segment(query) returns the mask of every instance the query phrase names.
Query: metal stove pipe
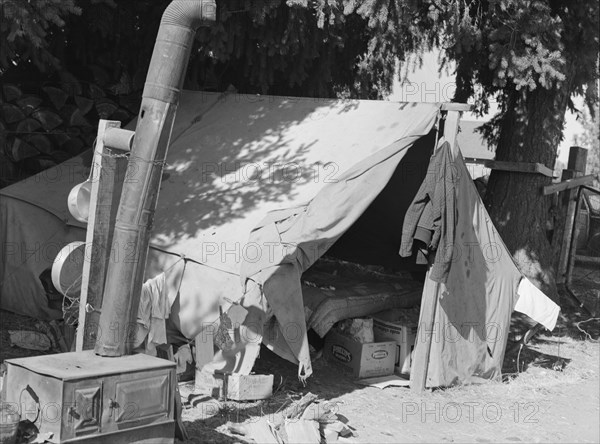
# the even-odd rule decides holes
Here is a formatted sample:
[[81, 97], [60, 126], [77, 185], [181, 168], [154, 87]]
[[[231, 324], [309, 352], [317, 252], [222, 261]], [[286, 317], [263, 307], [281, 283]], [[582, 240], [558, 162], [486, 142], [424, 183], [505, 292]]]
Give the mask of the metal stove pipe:
[[200, 25], [216, 21], [216, 4], [214, 0], [173, 0], [163, 14], [145, 85], [132, 148], [115, 224], [112, 250], [107, 271], [95, 350], [96, 354], [104, 356], [120, 356], [131, 352], [132, 341], [135, 331], [136, 319], [148, 250], [149, 238], [152, 227], [163, 168], [180, 93], [183, 83], [196, 30]]

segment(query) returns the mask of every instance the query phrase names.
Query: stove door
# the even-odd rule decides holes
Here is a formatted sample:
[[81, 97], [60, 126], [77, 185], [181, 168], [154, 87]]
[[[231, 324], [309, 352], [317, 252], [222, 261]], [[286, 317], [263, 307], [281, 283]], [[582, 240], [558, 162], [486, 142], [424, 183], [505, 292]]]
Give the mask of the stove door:
[[162, 369], [145, 372], [138, 372], [116, 376], [111, 376], [107, 382], [105, 393], [106, 405], [105, 410], [108, 409], [108, 428], [115, 430], [121, 430], [133, 427], [172, 420], [173, 414], [172, 384], [174, 384], [174, 371], [170, 369]]
[[102, 423], [103, 380], [84, 380], [65, 383], [65, 403], [63, 406], [63, 424], [65, 436], [63, 438], [96, 434], [100, 432]]

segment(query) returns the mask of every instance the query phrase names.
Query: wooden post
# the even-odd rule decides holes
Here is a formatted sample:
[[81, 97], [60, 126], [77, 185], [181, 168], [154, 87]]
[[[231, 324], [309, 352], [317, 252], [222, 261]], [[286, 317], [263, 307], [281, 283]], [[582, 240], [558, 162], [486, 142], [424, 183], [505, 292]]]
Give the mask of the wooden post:
[[94, 153], [91, 176], [92, 185], [86, 235], [85, 258], [83, 269], [79, 313], [79, 324], [76, 336], [76, 351], [92, 349], [95, 344], [99, 312], [102, 302], [102, 294], [106, 269], [106, 265], [111, 248], [112, 228], [120, 191], [117, 169], [127, 163], [127, 159], [118, 159], [105, 156], [104, 136], [108, 128], [119, 128], [121, 123], [117, 121], [100, 120]]
[[209, 325], [200, 333], [195, 338], [195, 353], [196, 369], [200, 370], [207, 364], [213, 360], [214, 354], [214, 336], [213, 325]]
[[[122, 187], [128, 162], [126, 157], [110, 156], [112, 152], [110, 148], [106, 143], [107, 135], [115, 129], [120, 128], [121, 123], [117, 121], [100, 120], [92, 166], [92, 185], [86, 235], [85, 258], [83, 270], [79, 312], [79, 324], [76, 335], [76, 351], [94, 349], [96, 338], [106, 273], [111, 247], [114, 224]], [[133, 132], [119, 129], [117, 134], [133, 134]], [[129, 142], [124, 142], [125, 146], [115, 146], [115, 148], [125, 148]], [[122, 145], [115, 142], [110, 145]]]
[[451, 146], [453, 160], [457, 156], [458, 152], [458, 146], [456, 140], [459, 128], [459, 123], [462, 112], [456, 111], [447, 111], [444, 126], [444, 131], [443, 135], [445, 139]]
[[585, 174], [587, 162], [587, 157], [588, 151], [586, 148], [575, 146], [571, 146], [570, 149], [568, 163], [568, 169], [576, 171], [582, 174]]
[[212, 394], [217, 384], [217, 383], [213, 375], [209, 375], [202, 372], [203, 367], [212, 361], [214, 356], [214, 334], [216, 333], [213, 325], [207, 325], [195, 338], [195, 392]]
[[[572, 177], [574, 172], [571, 170], [563, 170], [570, 174], [563, 174], [564, 180], [558, 183], [547, 185], [543, 187], [543, 194], [546, 195], [553, 194], [564, 191], [574, 189], [580, 186], [591, 185], [596, 178], [596, 175], [592, 174], [584, 176], [570, 178], [568, 177]], [[565, 199], [565, 204], [568, 203], [568, 199]]]
[[[414, 357], [411, 369], [410, 386], [412, 391], [418, 393], [423, 392], [426, 386], [429, 361], [430, 356], [433, 332], [440, 290], [440, 283], [434, 282], [434, 292], [423, 292], [423, 298], [421, 303], [419, 323], [415, 344]], [[458, 133], [458, 126], [462, 112], [449, 110], [446, 114], [444, 125], [443, 137], [451, 146], [453, 160], [458, 154], [459, 149], [456, 141], [456, 137]], [[429, 272], [428, 270], [425, 287], [429, 282]]]
[[571, 230], [570, 236], [570, 240], [569, 251], [567, 257], [567, 267], [566, 272], [565, 281], [567, 285], [571, 284], [571, 280], [572, 272], [575, 262], [575, 257], [577, 246], [577, 238], [579, 234], [579, 224], [577, 224], [577, 217], [581, 208], [581, 203], [583, 196], [578, 192], [576, 192], [575, 205], [575, 209], [573, 221], [573, 226]]
[[[576, 215], [576, 201], [577, 189], [573, 188], [566, 192], [565, 202], [567, 209], [563, 232], [562, 233], [561, 246], [556, 280], [557, 284], [564, 284], [566, 280], [566, 275], [572, 232], [574, 228]], [[587, 159], [587, 149], [574, 146], [570, 148], [568, 168], [564, 170], [561, 179], [562, 181], [584, 176]]]
[[[434, 333], [435, 323], [435, 317], [438, 303], [440, 286], [439, 282], [429, 282], [429, 272], [428, 270], [420, 311], [421, 311], [415, 343], [414, 356], [411, 368], [410, 379], [410, 385], [412, 392], [419, 393], [425, 391], [432, 342]], [[425, 288], [428, 288], [428, 283], [435, 286], [431, 296], [426, 298]]]

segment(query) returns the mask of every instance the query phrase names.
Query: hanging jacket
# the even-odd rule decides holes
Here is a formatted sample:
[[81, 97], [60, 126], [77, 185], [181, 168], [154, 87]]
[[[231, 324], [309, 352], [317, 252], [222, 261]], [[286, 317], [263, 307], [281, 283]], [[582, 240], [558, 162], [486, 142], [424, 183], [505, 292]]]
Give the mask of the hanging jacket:
[[434, 153], [431, 157], [426, 177], [406, 213], [403, 225], [401, 244], [399, 254], [404, 257], [412, 256], [414, 246], [422, 251], [427, 250], [430, 256], [435, 252], [431, 273], [431, 278], [438, 282], [445, 282], [452, 259], [456, 217], [455, 212], [455, 184], [457, 179], [455, 169], [453, 165], [451, 149], [449, 142], [444, 142]]

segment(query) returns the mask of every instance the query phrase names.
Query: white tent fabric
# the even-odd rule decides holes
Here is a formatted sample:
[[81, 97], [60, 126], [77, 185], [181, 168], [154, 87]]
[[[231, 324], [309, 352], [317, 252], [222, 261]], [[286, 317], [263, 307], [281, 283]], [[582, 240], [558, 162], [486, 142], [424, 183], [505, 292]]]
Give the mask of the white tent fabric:
[[[440, 108], [439, 104], [426, 104], [243, 95], [228, 95], [200, 92], [184, 92], [179, 106], [162, 183], [151, 243], [165, 250], [208, 265], [186, 275], [181, 287], [181, 327], [184, 334], [193, 336], [198, 313], [216, 315], [216, 307], [223, 296], [230, 300], [241, 298], [239, 274], [243, 258], [253, 254], [247, 243], [251, 231], [270, 211], [302, 205], [310, 200], [325, 184], [334, 182], [354, 165], [405, 137], [426, 134], [434, 123]], [[89, 177], [89, 154], [80, 156], [0, 191], [0, 234], [3, 244], [0, 272], [1, 306], [5, 309], [45, 319], [61, 316], [57, 311], [50, 311], [38, 275], [51, 265], [54, 257], [67, 242], [85, 239], [84, 226], [70, 215], [67, 209], [67, 197], [69, 190]], [[176, 257], [152, 253], [148, 266], [147, 277], [170, 265]], [[178, 285], [178, 276], [174, 275], [172, 285]]]
[[[388, 199], [378, 207], [382, 220], [400, 214], [398, 233], [406, 208], [423, 178], [415, 173], [426, 168], [434, 142], [421, 143], [433, 132], [440, 113], [440, 104], [332, 100], [185, 92], [180, 103], [163, 176], [151, 241], [153, 247], [146, 268], [146, 279], [170, 268], [166, 283], [174, 303], [171, 311], [173, 323], [190, 339], [219, 317], [219, 309], [237, 301], [264, 314], [271, 309], [280, 325], [299, 324], [301, 333], [274, 350], [300, 363], [299, 372], [306, 378], [311, 372], [299, 276], [373, 207], [384, 193]], [[0, 191], [0, 240], [3, 245], [0, 268], [1, 308], [41, 318], [58, 317], [59, 313], [50, 311], [38, 275], [52, 264], [55, 255], [68, 242], [85, 239], [84, 227], [67, 213], [67, 196], [71, 188], [90, 175], [87, 156], [81, 156]], [[472, 368], [487, 376], [494, 377], [505, 348], [488, 361], [486, 348], [452, 345], [432, 353], [432, 369], [445, 368], [436, 383], [468, 379]], [[484, 285], [469, 300], [462, 298], [460, 304], [449, 306], [447, 315], [459, 309], [476, 317], [475, 322], [485, 322], [499, 318], [506, 323], [515, 305], [518, 280], [505, 291], [486, 292]], [[471, 182], [472, 190], [457, 198], [468, 211], [462, 216], [471, 237], [483, 225], [470, 216], [474, 210], [489, 222]], [[456, 276], [476, 272], [480, 281], [503, 271], [499, 268], [482, 269], [480, 263], [476, 268], [462, 267]], [[412, 149], [426, 154], [419, 165], [402, 163]], [[493, 304], [477, 305], [491, 297]], [[492, 313], [485, 307], [502, 307]], [[488, 232], [496, 235], [490, 222]]]

